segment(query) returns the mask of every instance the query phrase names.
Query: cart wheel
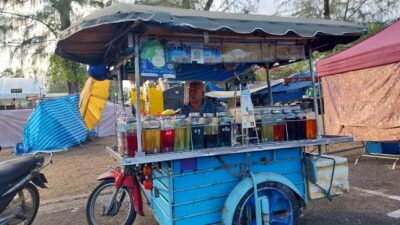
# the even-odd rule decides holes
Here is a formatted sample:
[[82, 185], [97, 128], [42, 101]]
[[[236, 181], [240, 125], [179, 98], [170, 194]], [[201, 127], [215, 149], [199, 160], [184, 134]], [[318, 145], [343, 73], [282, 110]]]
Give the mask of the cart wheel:
[[93, 191], [89, 197], [87, 201], [86, 210], [86, 215], [87, 221], [89, 225], [131, 225], [135, 221], [136, 213], [133, 206], [133, 202], [129, 191], [127, 187], [122, 187], [119, 191], [115, 197], [116, 201], [112, 203], [110, 212], [105, 216], [105, 211], [107, 207], [111, 200], [111, 197], [115, 189], [115, 184], [113, 179], [109, 179], [101, 182]]
[[[300, 208], [298, 200], [294, 193], [286, 186], [280, 183], [276, 182], [268, 182], [270, 181], [258, 184], [258, 198], [264, 197], [268, 197], [269, 209], [269, 219], [270, 217], [269, 225], [297, 225], [300, 211]], [[256, 224], [256, 219], [254, 195], [253, 188], [246, 193], [240, 201], [235, 210], [233, 221], [233, 225], [251, 225]]]

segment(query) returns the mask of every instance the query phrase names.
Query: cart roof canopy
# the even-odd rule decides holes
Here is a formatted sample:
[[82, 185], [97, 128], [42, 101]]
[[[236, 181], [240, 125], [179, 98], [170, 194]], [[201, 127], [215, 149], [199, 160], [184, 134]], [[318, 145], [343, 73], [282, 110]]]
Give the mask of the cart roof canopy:
[[389, 64], [396, 62], [400, 62], [400, 20], [398, 20], [388, 27], [377, 34], [340, 53], [326, 59], [318, 61], [317, 66], [318, 76], [324, 76], [338, 74], [351, 71]]
[[182, 33], [203, 35], [205, 31], [209, 32], [210, 39], [218, 37], [222, 39], [235, 37], [239, 40], [244, 40], [243, 36], [252, 41], [269, 40], [300, 40], [304, 43], [310, 43], [312, 50], [324, 51], [332, 49], [335, 45], [348, 43], [354, 41], [367, 31], [364, 27], [348, 23], [325, 20], [317, 20], [259, 15], [212, 12], [183, 9], [127, 4], [115, 4], [83, 18], [63, 32], [57, 45], [56, 53], [65, 58], [78, 62], [87, 64], [96, 63], [105, 63], [109, 65], [116, 64], [106, 56], [111, 52], [127, 48], [126, 33], [131, 32], [138, 34], [147, 34], [156, 36], [171, 35], [182, 37]]

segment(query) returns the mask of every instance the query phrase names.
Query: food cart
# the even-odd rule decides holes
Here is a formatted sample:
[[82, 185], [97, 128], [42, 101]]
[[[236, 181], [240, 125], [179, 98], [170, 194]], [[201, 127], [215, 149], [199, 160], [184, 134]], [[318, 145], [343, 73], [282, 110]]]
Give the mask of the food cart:
[[[135, 130], [134, 140], [137, 147], [134, 152], [125, 152], [111, 147], [106, 149], [120, 162], [121, 166], [100, 176], [101, 183], [89, 196], [86, 213], [89, 224], [132, 224], [137, 214], [143, 215], [143, 202], [149, 203], [154, 216], [160, 224], [297, 224], [301, 212], [311, 199], [328, 198], [341, 193], [348, 187], [347, 176], [347, 161], [343, 158], [330, 156], [307, 154], [304, 148], [352, 141], [352, 137], [322, 136], [319, 130], [319, 123], [317, 119], [315, 137], [290, 140], [286, 139], [268, 142], [255, 142], [243, 141], [236, 145], [203, 147], [198, 149], [193, 147], [193, 136], [189, 141], [191, 148], [163, 152], [146, 150], [150, 144], [159, 143], [158, 136], [153, 136], [148, 140], [143, 134], [154, 117], [147, 117], [144, 122], [141, 113], [136, 113], [136, 120], [129, 120], [126, 124]], [[284, 64], [308, 58], [312, 69], [312, 51], [324, 51], [332, 49], [336, 44], [344, 44], [355, 40], [365, 32], [364, 27], [342, 22], [223, 13], [124, 4], [116, 4], [85, 17], [62, 34], [56, 52], [63, 57], [86, 64], [103, 64], [117, 72], [121, 80], [125, 66], [134, 64], [136, 90], [140, 90], [140, 77], [152, 78], [165, 77], [178, 80], [220, 80], [230, 76], [238, 77], [245, 67], [242, 63], [262, 65], [269, 69], [275, 63]], [[255, 119], [251, 109], [242, 115], [242, 135], [249, 132], [244, 132], [243, 117], [248, 117], [250, 122]], [[141, 109], [140, 92], [136, 91], [136, 109]], [[177, 116], [174, 123], [184, 124], [185, 117]], [[239, 82], [241, 97], [247, 93], [244, 86]], [[164, 46], [150, 51], [147, 46]], [[177, 135], [180, 124], [174, 129]], [[289, 129], [286, 123], [286, 137]], [[147, 200], [142, 200], [142, 192]], [[315, 110], [317, 103], [314, 95]], [[246, 108], [251, 108], [251, 102]], [[149, 65], [149, 58], [153, 65]]]

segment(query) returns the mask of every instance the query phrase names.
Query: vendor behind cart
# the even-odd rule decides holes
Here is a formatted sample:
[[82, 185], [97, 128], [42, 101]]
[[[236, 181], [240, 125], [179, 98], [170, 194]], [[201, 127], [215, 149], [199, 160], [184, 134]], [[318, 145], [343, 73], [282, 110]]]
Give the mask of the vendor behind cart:
[[212, 102], [208, 101], [204, 99], [205, 92], [204, 83], [200, 81], [194, 81], [190, 83], [189, 88], [189, 103], [188, 105], [184, 105], [181, 109], [181, 113], [186, 115], [187, 116], [192, 112], [199, 112], [202, 117], [204, 113], [215, 113], [225, 111], [222, 107]]

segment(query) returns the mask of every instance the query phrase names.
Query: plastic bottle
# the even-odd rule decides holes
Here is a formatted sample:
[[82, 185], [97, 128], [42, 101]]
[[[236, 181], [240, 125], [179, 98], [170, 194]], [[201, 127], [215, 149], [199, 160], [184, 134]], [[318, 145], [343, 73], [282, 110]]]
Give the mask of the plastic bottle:
[[285, 127], [285, 123], [283, 119], [284, 117], [281, 110], [272, 110], [271, 113], [273, 114], [274, 122], [273, 131], [274, 129], [274, 141], [284, 141], [285, 139], [285, 131], [286, 131]]
[[160, 151], [160, 123], [156, 118], [155, 116], [146, 116], [145, 120], [143, 123], [143, 133], [142, 138], [143, 146], [143, 150], [146, 154], [159, 153]]
[[171, 116], [162, 116], [161, 118], [161, 122], [160, 141], [160, 152], [172, 152], [174, 148], [174, 144], [175, 132], [174, 126], [172, 121]]
[[176, 152], [181, 151], [185, 151], [190, 150], [190, 131], [188, 123], [186, 118], [185, 115], [177, 115], [174, 122], [175, 126], [174, 151]]
[[196, 112], [193, 112], [189, 114], [190, 121], [191, 135], [192, 150], [193, 149], [201, 149], [205, 148], [204, 143], [204, 122], [202, 117], [200, 117], [200, 113]]
[[266, 109], [262, 111], [262, 123], [261, 136], [262, 142], [273, 142], [274, 140], [274, 131], [273, 127], [274, 123], [273, 114], [271, 114], [271, 111]]
[[219, 112], [218, 114], [217, 112], [218, 122], [218, 145], [219, 147], [223, 147], [232, 146], [232, 123], [233, 119], [232, 117], [227, 115], [226, 112]]
[[214, 114], [212, 113], [204, 113], [204, 138], [205, 147], [208, 148], [216, 148], [218, 145], [218, 122], [217, 118], [214, 118]]

